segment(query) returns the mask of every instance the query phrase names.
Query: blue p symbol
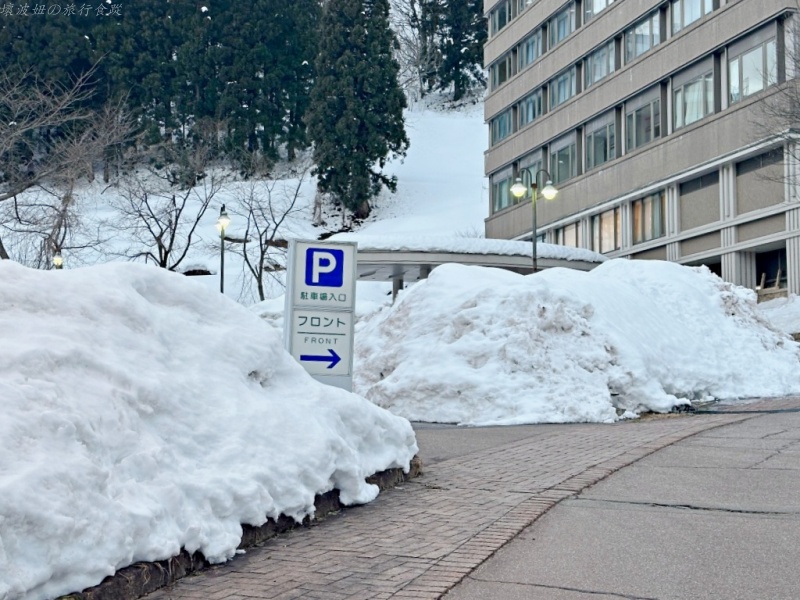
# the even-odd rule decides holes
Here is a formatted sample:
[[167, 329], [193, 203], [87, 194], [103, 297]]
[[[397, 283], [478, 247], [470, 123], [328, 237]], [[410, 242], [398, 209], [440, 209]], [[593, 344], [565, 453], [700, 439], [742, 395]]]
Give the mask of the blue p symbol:
[[342, 287], [343, 283], [344, 269], [344, 251], [336, 249], [323, 249], [307, 248], [306, 253], [305, 284], [309, 286]]

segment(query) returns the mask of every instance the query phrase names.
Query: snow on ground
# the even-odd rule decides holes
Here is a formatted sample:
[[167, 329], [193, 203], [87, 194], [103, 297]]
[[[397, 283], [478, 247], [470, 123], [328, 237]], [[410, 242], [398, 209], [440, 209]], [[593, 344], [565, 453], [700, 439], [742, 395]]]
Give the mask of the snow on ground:
[[428, 280], [411, 287], [397, 303], [362, 323], [357, 333], [354, 389], [374, 402], [412, 420], [482, 425], [552, 422], [611, 422], [625, 410], [628, 417], [641, 410], [664, 411], [693, 400], [727, 399], [800, 393], [800, 346], [768, 323], [756, 307], [754, 292], [722, 281], [708, 271], [657, 261], [612, 260], [588, 272], [554, 269], [526, 276], [489, 268], [444, 265], [433, 270]]
[[38, 271], [0, 260], [0, 395], [4, 408], [0, 424], [0, 600], [40, 600], [83, 589], [135, 561], [166, 559], [184, 549], [201, 551], [212, 563], [232, 558], [240, 540], [242, 523], [258, 525], [282, 513], [300, 519], [313, 512], [314, 496], [337, 487], [345, 504], [369, 502], [378, 494], [377, 487], [364, 483], [365, 476], [394, 466], [406, 469], [417, 448], [410, 424], [354, 394], [317, 383], [285, 352], [279, 334], [247, 309], [187, 277], [148, 266], [117, 263], [82, 269]]
[[800, 333], [800, 297], [793, 294], [785, 298], [778, 298], [760, 303], [759, 308], [770, 322], [778, 328], [783, 331], [790, 334], [796, 334]]
[[484, 219], [488, 216], [489, 200], [487, 181], [483, 174], [483, 155], [487, 142], [487, 128], [483, 122], [483, 103], [476, 103], [457, 112], [451, 112], [420, 106], [406, 112], [406, 127], [411, 143], [406, 158], [387, 163], [386, 173], [398, 177], [397, 193], [391, 194], [385, 190], [374, 204], [373, 215], [358, 229], [362, 234], [377, 235], [456, 235], [464, 237], [484, 237]]

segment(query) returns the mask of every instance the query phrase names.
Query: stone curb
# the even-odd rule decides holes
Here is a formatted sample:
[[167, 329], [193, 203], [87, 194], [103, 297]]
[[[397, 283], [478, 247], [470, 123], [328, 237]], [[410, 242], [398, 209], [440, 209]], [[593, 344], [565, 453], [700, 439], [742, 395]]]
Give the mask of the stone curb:
[[[56, 600], [135, 600], [210, 566], [201, 553], [197, 552], [190, 554], [183, 549], [180, 554], [169, 559], [155, 562], [140, 562], [119, 570], [114, 575], [107, 577], [98, 585], [79, 592], [61, 596]], [[264, 524], [260, 526], [243, 525], [242, 539], [238, 548], [243, 549], [254, 547], [273, 537], [299, 527], [309, 527], [313, 521], [319, 521], [348, 507], [341, 504], [338, 490], [333, 490], [315, 497], [315, 515], [313, 519], [306, 517], [302, 523], [295, 522], [292, 518], [282, 515], [276, 520], [270, 519]], [[412, 460], [407, 474], [400, 468], [391, 469], [374, 474], [366, 479], [367, 483], [376, 484], [382, 492], [422, 474], [422, 464], [417, 455]]]

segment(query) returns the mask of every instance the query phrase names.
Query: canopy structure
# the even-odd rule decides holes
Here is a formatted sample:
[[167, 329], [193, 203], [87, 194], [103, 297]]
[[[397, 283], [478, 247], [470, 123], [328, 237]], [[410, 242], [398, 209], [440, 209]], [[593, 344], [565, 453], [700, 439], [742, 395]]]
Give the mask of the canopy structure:
[[[333, 242], [342, 241], [358, 243], [357, 263], [359, 281], [393, 281], [393, 292], [402, 288], [404, 282], [425, 279], [434, 267], [447, 263], [453, 263], [500, 268], [524, 274], [532, 273], [531, 242], [474, 238], [407, 237], [373, 236], [354, 234], [337, 234], [328, 239]], [[561, 267], [588, 271], [607, 259], [602, 255], [588, 250], [543, 243], [537, 244], [539, 269]]]

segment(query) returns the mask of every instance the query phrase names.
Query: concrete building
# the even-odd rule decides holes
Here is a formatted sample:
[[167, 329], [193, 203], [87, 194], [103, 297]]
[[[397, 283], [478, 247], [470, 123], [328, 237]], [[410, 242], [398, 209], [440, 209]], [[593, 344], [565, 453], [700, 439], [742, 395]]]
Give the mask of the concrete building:
[[485, 155], [485, 170], [490, 182], [490, 215], [485, 221], [486, 238], [531, 239], [532, 218], [530, 201], [516, 200], [509, 190], [518, 176], [537, 173], [540, 190], [548, 176], [560, 191], [555, 201], [537, 200], [538, 240], [596, 250], [608, 256], [672, 260], [689, 265], [704, 264], [729, 281], [755, 288], [779, 288], [800, 294], [800, 199], [793, 181], [798, 171], [796, 143], [786, 131], [765, 128], [765, 104], [777, 98], [786, 81], [796, 78], [792, 51], [798, 3], [788, 0], [484, 0], [490, 35], [483, 53], [490, 80], [484, 114], [489, 127], [489, 147]]

